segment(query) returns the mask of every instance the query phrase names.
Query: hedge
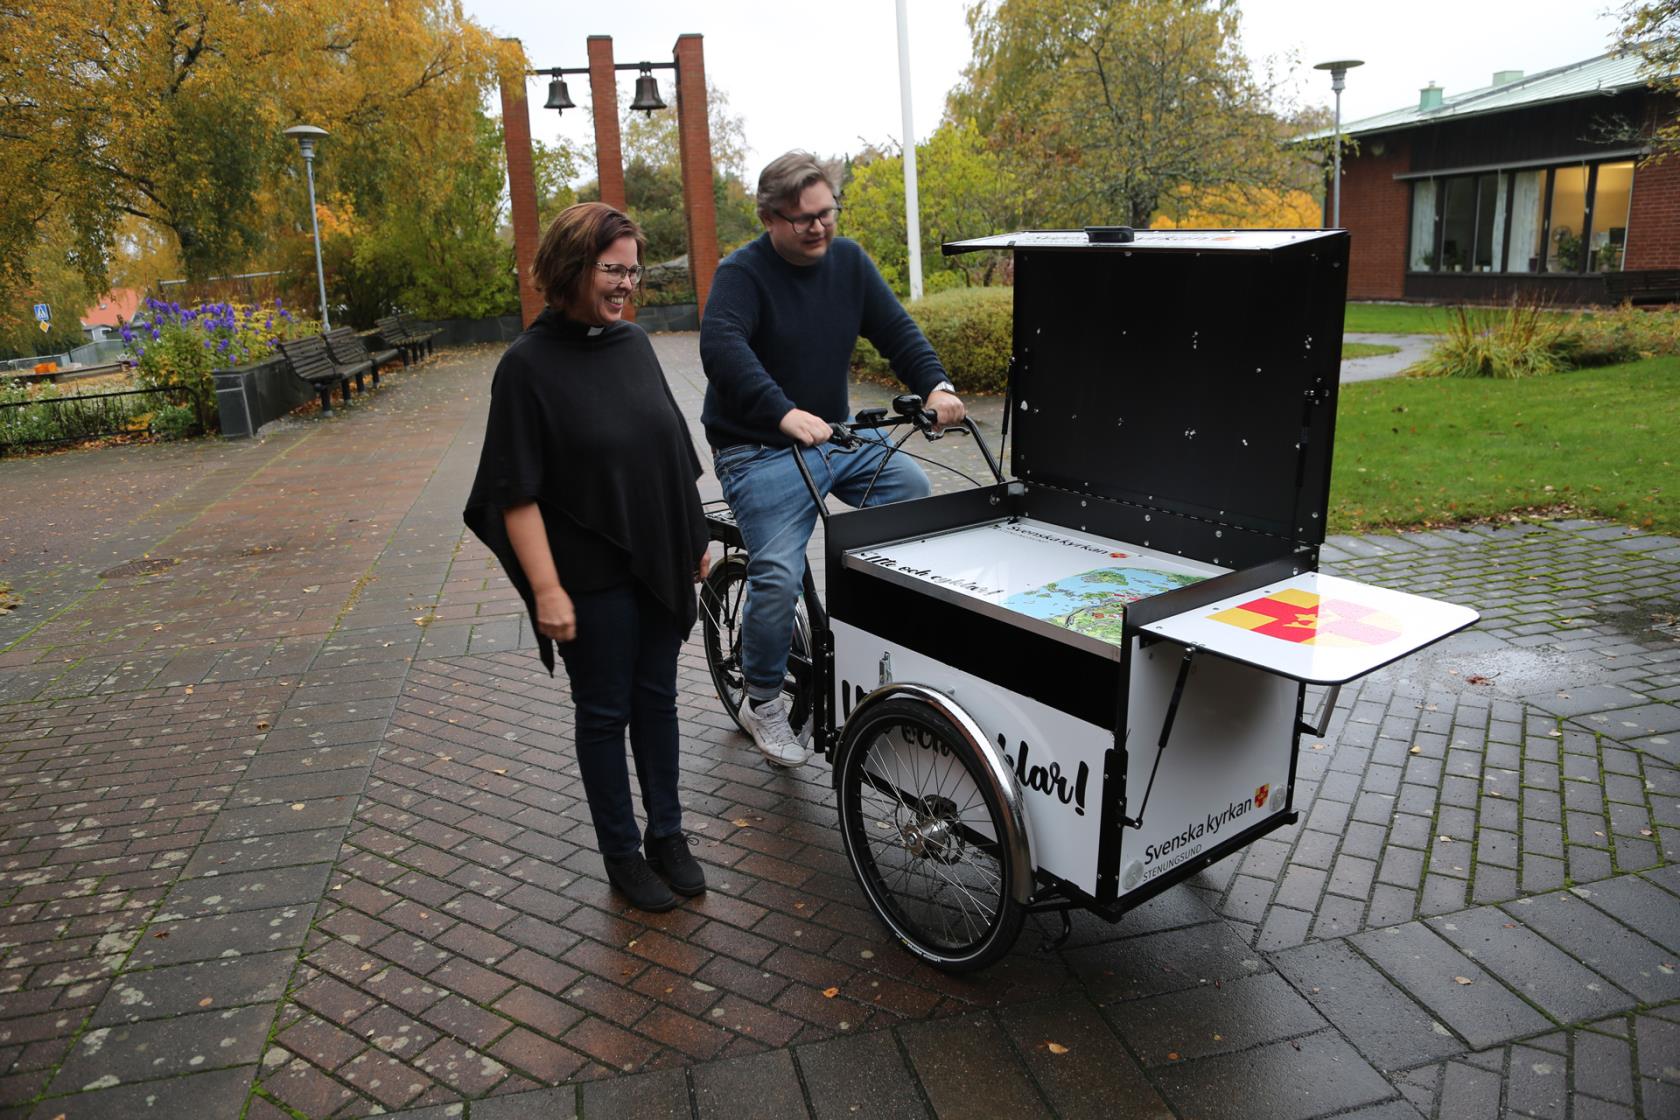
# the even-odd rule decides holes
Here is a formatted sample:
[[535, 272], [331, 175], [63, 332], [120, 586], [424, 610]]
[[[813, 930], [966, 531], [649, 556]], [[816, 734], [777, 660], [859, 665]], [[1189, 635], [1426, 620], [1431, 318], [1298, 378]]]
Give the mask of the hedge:
[[[1005, 286], [954, 289], [929, 296], [906, 307], [939, 356], [959, 393], [1003, 393], [1012, 352], [1013, 288]], [[886, 360], [866, 341], [860, 340], [852, 358], [853, 369], [861, 376], [874, 380], [896, 381]]]

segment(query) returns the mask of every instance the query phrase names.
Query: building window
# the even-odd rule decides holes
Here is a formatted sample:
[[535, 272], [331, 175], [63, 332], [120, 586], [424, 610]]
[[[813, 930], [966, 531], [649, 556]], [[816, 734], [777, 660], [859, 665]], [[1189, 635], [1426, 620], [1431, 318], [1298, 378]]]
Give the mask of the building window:
[[1532, 273], [1540, 270], [1543, 229], [1543, 206], [1547, 174], [1544, 170], [1514, 172], [1510, 176], [1510, 249], [1505, 264], [1505, 271], [1517, 273]]
[[1551, 202], [1548, 218], [1549, 231], [1545, 271], [1550, 272], [1580, 272], [1584, 264], [1584, 245], [1583, 238], [1586, 208], [1588, 169], [1584, 165], [1554, 169], [1552, 179]]
[[1583, 273], [1620, 270], [1624, 252], [1634, 164], [1630, 161], [1424, 179], [1414, 182], [1409, 263], [1412, 271], [1439, 272]]
[[1433, 179], [1425, 179], [1413, 183], [1413, 209], [1410, 268], [1415, 271], [1433, 271], [1435, 267], [1435, 241], [1437, 182]]
[[1597, 168], [1587, 270], [1594, 272], [1613, 272], [1623, 270], [1634, 165], [1629, 162], [1600, 164]]

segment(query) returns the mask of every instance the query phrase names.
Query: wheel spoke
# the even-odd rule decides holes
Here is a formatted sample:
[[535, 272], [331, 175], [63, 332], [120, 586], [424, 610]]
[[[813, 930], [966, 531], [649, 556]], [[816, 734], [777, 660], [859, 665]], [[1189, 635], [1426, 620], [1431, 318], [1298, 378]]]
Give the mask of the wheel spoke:
[[[976, 830], [975, 808], [983, 819], [988, 797], [963, 754], [942, 754], [937, 740], [931, 750], [919, 746], [917, 731], [925, 735], [928, 729], [890, 721], [854, 748], [859, 752], [846, 787], [853, 798], [857, 837], [880, 901], [922, 941], [942, 951], [961, 953], [981, 944], [1001, 918], [1005, 881], [998, 842]], [[953, 794], [964, 798], [960, 807], [952, 799]]]

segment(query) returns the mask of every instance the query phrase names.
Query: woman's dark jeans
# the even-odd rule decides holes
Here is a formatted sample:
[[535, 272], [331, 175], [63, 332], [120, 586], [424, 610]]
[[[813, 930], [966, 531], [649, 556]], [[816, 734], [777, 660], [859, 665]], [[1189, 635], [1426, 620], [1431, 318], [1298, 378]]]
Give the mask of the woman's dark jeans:
[[650, 835], [662, 837], [678, 832], [683, 825], [678, 794], [678, 731], [676, 709], [677, 655], [683, 640], [678, 618], [637, 583], [628, 583], [605, 590], [573, 594], [578, 638], [557, 646], [571, 683], [576, 719], [576, 751], [600, 850], [607, 857], [624, 857], [640, 850], [642, 838], [635, 820], [624, 753], [627, 726]]

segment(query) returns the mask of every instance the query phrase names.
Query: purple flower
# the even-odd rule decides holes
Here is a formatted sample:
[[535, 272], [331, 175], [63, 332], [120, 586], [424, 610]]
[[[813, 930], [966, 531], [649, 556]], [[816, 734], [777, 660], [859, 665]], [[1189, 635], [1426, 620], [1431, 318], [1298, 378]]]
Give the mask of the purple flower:
[[123, 326], [120, 330], [120, 335], [125, 342], [132, 342], [134, 337], [132, 330], [127, 326]]
[[224, 338], [219, 341], [218, 348], [219, 350], [225, 353], [229, 350], [230, 346], [229, 339]]

